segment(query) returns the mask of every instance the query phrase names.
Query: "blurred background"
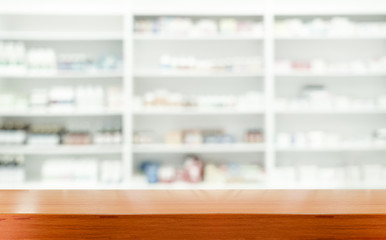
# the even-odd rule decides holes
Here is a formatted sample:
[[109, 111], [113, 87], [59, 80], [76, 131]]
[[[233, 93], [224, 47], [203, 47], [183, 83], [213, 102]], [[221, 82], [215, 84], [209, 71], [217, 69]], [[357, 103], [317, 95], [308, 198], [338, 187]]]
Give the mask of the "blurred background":
[[381, 0], [292, 0], [185, 0], [54, 0], [0, 0], [0, 189], [65, 189], [79, 188], [114, 189], [138, 188], [142, 189], [229, 188], [385, 188], [386, 182], [386, 2]]

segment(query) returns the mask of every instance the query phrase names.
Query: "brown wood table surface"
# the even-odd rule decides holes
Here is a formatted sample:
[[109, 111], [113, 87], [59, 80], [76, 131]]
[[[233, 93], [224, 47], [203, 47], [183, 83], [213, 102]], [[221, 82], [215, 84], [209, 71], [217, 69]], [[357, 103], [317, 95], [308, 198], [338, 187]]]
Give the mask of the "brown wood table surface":
[[0, 191], [0, 239], [169, 239], [366, 239], [386, 239], [386, 190], [150, 190], [4, 190]]

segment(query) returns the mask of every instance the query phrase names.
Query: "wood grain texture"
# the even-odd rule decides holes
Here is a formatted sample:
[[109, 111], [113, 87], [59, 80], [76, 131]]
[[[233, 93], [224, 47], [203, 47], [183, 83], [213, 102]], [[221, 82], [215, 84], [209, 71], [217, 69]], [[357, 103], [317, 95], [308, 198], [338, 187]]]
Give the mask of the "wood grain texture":
[[43, 191], [8, 190], [0, 192], [0, 239], [29, 239], [34, 240], [63, 239], [172, 239], [194, 240], [219, 239], [386, 239], [386, 191], [382, 190], [218, 190], [168, 191], [164, 190], [152, 191], [105, 191], [81, 190]]
[[185, 214], [175, 215], [163, 214], [161, 215], [17, 215], [11, 215], [1, 216], [0, 227], [1, 239], [13, 240], [26, 239], [42, 240], [63, 239], [153, 239], [184, 240], [243, 239], [360, 239], [386, 239], [386, 215], [328, 215], [320, 216], [316, 215], [260, 214]]
[[125, 190], [15, 190], [0, 190], [0, 213], [72, 214], [165, 214], [202, 213], [206, 214], [215, 213], [244, 213], [248, 214], [255, 213], [260, 214], [264, 213], [271, 214], [345, 214], [352, 213], [357, 214], [382, 213], [386, 214], [386, 190], [380, 190]]

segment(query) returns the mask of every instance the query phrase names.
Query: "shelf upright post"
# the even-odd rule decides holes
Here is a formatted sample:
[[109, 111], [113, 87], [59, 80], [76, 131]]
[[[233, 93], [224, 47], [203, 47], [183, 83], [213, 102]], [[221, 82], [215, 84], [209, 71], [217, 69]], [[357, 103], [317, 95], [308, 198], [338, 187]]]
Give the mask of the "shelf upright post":
[[265, 155], [265, 165], [267, 177], [267, 185], [272, 181], [274, 168], [275, 168], [275, 113], [274, 109], [275, 99], [275, 92], [274, 69], [274, 17], [271, 0], [265, 0], [264, 23], [264, 81], [265, 103], [265, 140], [266, 144]]
[[123, 125], [122, 123], [124, 140], [123, 147], [123, 164], [124, 182], [131, 184], [133, 172], [133, 150], [132, 139], [133, 117], [133, 108], [132, 104], [133, 94], [133, 30], [133, 19], [132, 0], [125, 0], [124, 4], [123, 27], [123, 57], [124, 61], [123, 68], [123, 87], [124, 93], [123, 108]]

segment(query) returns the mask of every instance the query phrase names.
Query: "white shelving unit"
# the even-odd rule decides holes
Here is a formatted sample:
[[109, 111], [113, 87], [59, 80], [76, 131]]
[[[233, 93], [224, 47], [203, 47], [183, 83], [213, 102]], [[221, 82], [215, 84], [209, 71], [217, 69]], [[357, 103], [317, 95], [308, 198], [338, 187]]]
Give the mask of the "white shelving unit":
[[321, 41], [321, 40], [326, 41], [330, 40], [334, 41], [343, 40], [347, 41], [347, 40], [351, 41], [352, 40], [384, 40], [386, 39], [386, 35], [384, 36], [379, 36], [375, 37], [371, 36], [360, 36], [362, 37], [356, 36], [351, 37], [349, 36], [343, 36], [323, 37], [276, 37], [275, 40], [280, 41], [299, 41], [301, 40], [306, 41], [310, 41], [314, 40]]
[[79, 110], [73, 110], [75, 111], [63, 112], [53, 112], [47, 111], [43, 112], [25, 111], [0, 111], [0, 116], [5, 117], [80, 117], [85, 116], [83, 117], [92, 116], [96, 117], [99, 116], [119, 116], [123, 115], [123, 111], [114, 110], [94, 111], [89, 111], [85, 110], [81, 111]]
[[276, 150], [280, 152], [364, 152], [368, 151], [373, 152], [382, 151], [380, 152], [386, 151], [386, 146], [324, 146], [322, 147], [277, 147]]
[[311, 78], [320, 77], [333, 78], [331, 77], [338, 78], [363, 78], [382, 77], [386, 77], [386, 73], [369, 73], [361, 74], [351, 73], [353, 74], [347, 73], [277, 73], [275, 76], [278, 78]]
[[36, 75], [32, 74], [18, 75], [2, 75], [1, 78], [8, 79], [105, 79], [122, 78], [124, 74], [120, 73], [109, 73], [99, 72], [101, 73], [80, 74], [74, 74], [66, 73], [51, 75]]
[[[300, 56], [317, 57], [321, 53], [332, 58], [346, 54], [360, 58], [362, 54], [367, 57], [375, 52], [386, 54], [385, 47], [386, 36], [368, 37], [276, 37], [274, 28], [276, 20], [296, 17], [303, 18], [343, 16], [350, 18], [373, 18], [386, 20], [386, 8], [360, 8], [356, 6], [327, 7], [316, 9], [302, 1], [302, 7], [290, 7], [283, 1], [264, 0], [242, 4], [235, 1], [234, 6], [244, 5], [237, 9], [231, 4], [220, 9], [209, 7], [204, 11], [198, 10], [199, 3], [193, 7], [180, 6], [160, 8], [133, 0], [114, 1], [115, 7], [106, 8], [99, 6], [91, 9], [86, 5], [80, 8], [23, 8], [19, 10], [15, 7], [0, 9], [0, 19], [22, 19], [11, 29], [0, 31], [0, 41], [24, 41], [43, 46], [54, 44], [71, 52], [73, 47], [80, 43], [96, 43], [120, 54], [124, 61], [124, 72], [79, 74], [59, 74], [48, 76], [22, 75], [16, 76], [0, 76], [0, 85], [5, 82], [19, 82], [19, 87], [25, 81], [64, 81], [68, 84], [79, 84], [83, 81], [105, 83], [112, 81], [119, 82], [124, 90], [124, 110], [78, 111], [63, 113], [16, 111], [0, 111], [0, 118], [56, 118], [68, 122], [83, 118], [102, 119], [118, 118], [122, 125], [124, 140], [123, 145], [107, 146], [63, 146], [51, 147], [15, 146], [0, 146], [0, 154], [22, 154], [27, 156], [67, 155], [98, 156], [113, 155], [122, 160], [124, 183], [115, 185], [93, 184], [79, 185], [63, 184], [59, 185], [34, 182], [0, 185], [0, 188], [76, 188], [143, 188], [147, 189], [194, 188], [382, 188], [383, 184], [342, 184], [330, 185], [316, 184], [308, 185], [273, 182], [274, 175], [284, 162], [297, 166], [297, 155], [316, 163], [322, 162], [317, 154], [331, 154], [349, 156], [356, 153], [365, 154], [363, 158], [374, 155], [375, 160], [382, 163], [386, 150], [384, 146], [300, 148], [276, 146], [276, 135], [281, 131], [297, 131], [319, 128], [347, 131], [357, 128], [362, 133], [375, 127], [385, 127], [386, 109], [358, 110], [280, 109], [275, 109], [275, 99], [281, 95], [293, 95], [295, 87], [299, 87], [307, 82], [326, 84], [333, 89], [343, 82], [353, 91], [357, 93], [362, 85], [374, 81], [383, 89], [386, 73], [275, 73], [275, 59], [282, 57], [295, 57], [304, 49]], [[268, 177], [264, 184], [210, 185], [206, 184], [156, 185], [143, 184], [134, 177], [139, 162], [155, 155], [181, 155], [190, 153], [227, 155], [241, 161], [244, 154], [263, 164]], [[179, 88], [173, 84], [177, 81], [184, 82], [182, 92], [190, 93], [189, 86], [207, 93], [210, 85], [224, 81], [224, 85], [216, 88], [220, 92], [231, 93], [235, 85], [264, 92], [266, 108], [256, 110], [170, 109], [134, 109], [133, 96], [159, 86]], [[264, 26], [264, 36], [224, 36], [192, 37], [139, 35], [133, 32], [133, 25], [137, 17], [155, 17], [159, 16], [177, 16], [217, 18], [225, 16], [243, 17], [247, 16], [262, 19]], [[134, 130], [150, 129], [163, 133], [168, 130], [193, 127], [214, 128], [220, 126], [239, 133], [250, 127], [263, 127], [265, 136], [265, 144], [234, 144], [202, 145], [195, 146], [158, 144], [138, 145], [133, 144], [132, 137]], [[226, 51], [231, 55], [255, 52], [263, 58], [264, 72], [240, 73], [170, 72], [161, 71], [154, 67], [155, 57], [164, 51], [170, 51], [182, 55], [196, 54], [208, 57], [223, 56]], [[33, 24], [57, 18], [64, 31], [53, 29], [47, 24]], [[69, 29], [81, 19], [86, 21], [75, 30]], [[347, 42], [347, 49], [335, 54], [342, 45]], [[93, 54], [99, 48], [91, 47], [86, 50]], [[23, 29], [28, 21], [32, 21], [32, 27]], [[363, 46], [356, 53], [352, 47]], [[371, 96], [372, 90], [364, 92]], [[241, 81], [246, 81], [245, 87]], [[344, 161], [352, 160], [347, 157]]]
[[[361, 144], [347, 144], [343, 142], [339, 144], [314, 146], [303, 146], [295, 144], [291, 146], [281, 146], [277, 144], [275, 148], [276, 155], [275, 162], [276, 170], [281, 173], [279, 169], [295, 169], [298, 181], [283, 188], [384, 188], [383, 178], [378, 175], [382, 170], [384, 164], [385, 146], [381, 145], [365, 143]], [[344, 108], [335, 105], [325, 109], [316, 107], [303, 108], [299, 107], [276, 108], [276, 133], [284, 132], [291, 133], [297, 132], [318, 131], [333, 132], [350, 139], [370, 139], [375, 129], [385, 127], [385, 109], [376, 107]], [[374, 37], [370, 36], [356, 37], [336, 36], [338, 37], [278, 37], [274, 39], [276, 59], [327, 59], [331, 61], [341, 61], [353, 59], [362, 59], [375, 58], [386, 54], [383, 46], [385, 42], [384, 36]], [[276, 72], [275, 77], [277, 98], [294, 98], [303, 85], [325, 85], [329, 92], [361, 98], [369, 98], [385, 93], [385, 74], [381, 72], [372, 72], [368, 71], [363, 73], [347, 72], [298, 72]], [[275, 13], [275, 20], [298, 18], [306, 22], [316, 18], [329, 19], [342, 16], [355, 21], [384, 21], [385, 14], [381, 12], [366, 11], [338, 12], [332, 10], [314, 13]], [[336, 178], [319, 180], [333, 168], [335, 168]], [[355, 179], [350, 181], [342, 181], [342, 178]], [[354, 171], [357, 177], [351, 178]], [[321, 173], [321, 169], [326, 169]]]
[[325, 109], [286, 109], [284, 110], [278, 110], [277, 109], [276, 114], [280, 114], [284, 115], [285, 114], [289, 115], [298, 114], [304, 114], [308, 115], [313, 114], [317, 115], [320, 114], [355, 114], [359, 115], [372, 114], [386, 114], [386, 110], [384, 109], [370, 109], [366, 110], [360, 109], [361, 110], [355, 109], [331, 109], [333, 110]]
[[7, 40], [30, 41], [123, 41], [123, 36], [122, 32], [99, 32], [93, 33], [65, 32], [67, 33], [59, 32], [36, 32], [38, 31], [31, 32], [25, 31], [27, 32], [14, 31], [16, 32], [0, 32], [0, 40]]
[[[135, 94], [140, 94], [159, 86], [162, 81], [162, 88], [171, 88], [175, 91], [187, 94], [235, 94], [235, 87], [238, 94], [253, 90], [266, 93], [266, 72], [265, 67], [260, 72], [212, 72], [159, 70], [154, 64], [154, 60], [158, 60], [161, 54], [190, 55], [199, 58], [214, 58], [257, 55], [262, 56], [263, 66], [268, 65], [264, 56], [265, 52], [264, 47], [266, 40], [265, 36], [175, 36], [161, 36], [133, 34], [133, 40], [135, 65], [133, 78]], [[146, 108], [133, 110], [133, 129], [139, 131], [145, 129], [150, 129], [162, 134], [174, 129], [195, 129], [220, 128], [237, 135], [239, 139], [241, 134], [248, 128], [260, 128], [265, 129], [265, 117], [267, 110], [263, 108], [254, 109], [182, 108]], [[266, 152], [267, 148], [266, 144], [240, 143], [230, 144], [202, 144], [198, 145], [184, 144], [179, 145], [171, 144], [145, 144], [133, 146], [133, 160], [136, 167], [142, 160], [153, 159], [158, 161], [157, 156], [162, 155], [161, 161], [167, 164], [168, 161], [177, 163], [181, 162], [183, 155], [190, 154], [210, 156], [223, 162], [254, 162], [262, 165], [265, 169], [268, 161]], [[248, 18], [261, 21], [265, 18], [264, 14], [256, 12], [219, 12], [214, 10], [203, 13], [198, 13], [187, 11], [176, 13], [172, 11], [152, 12], [140, 11], [133, 14], [135, 19], [153, 18], [167, 16], [190, 17], [194, 19], [230, 17], [241, 18]], [[159, 184], [155, 185], [141, 184], [145, 179], [138, 180], [134, 176], [135, 187], [150, 189], [181, 189], [185, 188], [206, 189], [224, 188], [257, 187], [262, 188], [263, 184], [234, 184], [232, 187], [225, 185], [203, 183], [199, 184]], [[155, 126], [151, 119], [157, 119], [159, 127]], [[228, 48], [231, 52], [223, 51]], [[224, 84], [221, 88], [217, 84]], [[208, 52], [209, 47], [213, 52]], [[244, 47], [239, 48], [241, 43]]]
[[[73, 7], [69, 9], [65, 7], [55, 9], [49, 6], [36, 8], [28, 7], [28, 11], [24, 11], [22, 6], [16, 7], [15, 11], [3, 7], [0, 11], [0, 42], [23, 42], [27, 47], [50, 47], [59, 53], [83, 53], [96, 58], [104, 54], [114, 54], [123, 58], [125, 54], [124, 45], [128, 37], [125, 33], [123, 21], [127, 10], [113, 10], [108, 7], [102, 7], [88, 4], [87, 8]], [[89, 183], [76, 182], [72, 183], [56, 181], [44, 182], [40, 177], [44, 161], [80, 159], [96, 159], [98, 168], [102, 162], [119, 160], [127, 165], [127, 154], [129, 145], [126, 141], [121, 144], [107, 145], [60, 145], [54, 146], [46, 145], [0, 145], [0, 155], [23, 155], [26, 174], [26, 179], [25, 183], [0, 182], [0, 189], [51, 189], [64, 188], [79, 189], [90, 188], [94, 189], [109, 188], [119, 188], [118, 184], [106, 184], [101, 182]], [[106, 124], [115, 126], [120, 125], [126, 131], [124, 119], [130, 112], [125, 109], [75, 109], [71, 111], [42, 111], [15, 109], [10, 109], [2, 107], [0, 113], [0, 120], [14, 120], [37, 124], [53, 123], [68, 127], [68, 125], [75, 126], [79, 123], [92, 131], [98, 130]], [[58, 85], [63, 86], [95, 85], [108, 86], [122, 85], [123, 90], [127, 84], [125, 72], [119, 71], [63, 72], [59, 71], [55, 74], [24, 74], [0, 75], [0, 89], [7, 88], [20, 90], [25, 93], [29, 92], [31, 88], [47, 88]], [[43, 9], [50, 9], [45, 13]], [[126, 171], [122, 174], [127, 177]], [[38, 5], [44, 3], [33, 3]], [[26, 2], [25, 6], [31, 3]]]
[[221, 110], [215, 109], [168, 109], [162, 110], [158, 109], [150, 110], [145, 109], [143, 110], [134, 110], [133, 113], [135, 115], [177, 115], [181, 116], [200, 115], [259, 115], [264, 114], [264, 110], [236, 110], [228, 109], [230, 110], [224, 109], [225, 110], [219, 109]]
[[265, 74], [259, 73], [213, 73], [181, 72], [182, 71], [176, 72], [164, 72], [157, 70], [140, 70], [135, 72], [134, 77], [139, 78], [182, 78], [180, 77], [189, 78], [254, 78], [258, 77], [263, 78]]
[[42, 155], [95, 155], [118, 154], [122, 154], [123, 146], [117, 145], [101, 145], [91, 146], [87, 145], [83, 146], [37, 146], [32, 145], [28, 146], [8, 146], [4, 147], [4, 146], [0, 148], [0, 154], [14, 154], [33, 155], [37, 156]]
[[264, 152], [265, 148], [264, 144], [256, 144], [241, 143], [237, 144], [205, 144], [197, 145], [165, 144], [149, 144], [133, 145], [133, 153], [187, 153], [191, 152], [198, 153], [227, 153], [260, 152]]
[[233, 41], [248, 40], [252, 41], [259, 40], [263, 41], [264, 39], [263, 37], [251, 36], [253, 37], [247, 36], [214, 36], [200, 37], [196, 37], [192, 36], [192, 37], [171, 36], [165, 36], [139, 35], [134, 34], [134, 37], [133, 37], [135, 41], [200, 41], [198, 40], [205, 41]]

